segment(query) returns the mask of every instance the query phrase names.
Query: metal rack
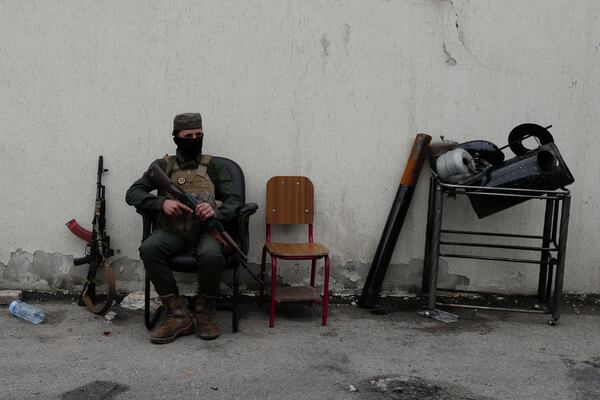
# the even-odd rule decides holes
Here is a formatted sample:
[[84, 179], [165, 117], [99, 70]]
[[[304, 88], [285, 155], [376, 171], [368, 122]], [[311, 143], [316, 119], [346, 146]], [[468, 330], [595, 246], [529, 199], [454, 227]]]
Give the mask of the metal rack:
[[[560, 317], [560, 306], [562, 294], [571, 194], [567, 189], [551, 190], [542, 190], [470, 186], [442, 183], [433, 172], [430, 183], [425, 251], [424, 257], [423, 292], [428, 294], [427, 310], [432, 311], [438, 306], [458, 307], [544, 314], [552, 314], [549, 325], [555, 325]], [[490, 307], [467, 304], [455, 304], [437, 302], [437, 288], [439, 257], [450, 258], [458, 258], [531, 264], [539, 264], [539, 277], [537, 293], [537, 302], [534, 309]], [[508, 233], [469, 231], [442, 228], [444, 195], [489, 196], [490, 202], [499, 197], [503, 197], [540, 200], [545, 202], [545, 212], [542, 235], [527, 235], [515, 233]], [[449, 252], [440, 247], [448, 246], [528, 251], [540, 254], [540, 259], [504, 257], [497, 257]], [[474, 238], [481, 236], [541, 240], [541, 246], [530, 246], [493, 243], [483, 243], [475, 241], [455, 241], [450, 238], [455, 235], [467, 235]]]

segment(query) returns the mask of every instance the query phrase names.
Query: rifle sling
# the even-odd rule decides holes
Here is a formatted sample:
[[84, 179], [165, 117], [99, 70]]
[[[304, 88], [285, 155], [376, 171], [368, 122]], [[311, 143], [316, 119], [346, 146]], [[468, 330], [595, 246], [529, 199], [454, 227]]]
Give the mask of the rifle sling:
[[88, 282], [85, 290], [82, 295], [82, 299], [89, 311], [95, 314], [99, 315], [103, 315], [107, 313], [110, 309], [112, 305], [116, 292], [115, 281], [115, 277], [111, 266], [108, 262], [104, 262], [104, 268], [108, 290], [106, 295], [106, 299], [104, 304], [98, 306], [94, 303], [94, 299], [91, 298], [89, 294], [89, 290], [91, 283]]

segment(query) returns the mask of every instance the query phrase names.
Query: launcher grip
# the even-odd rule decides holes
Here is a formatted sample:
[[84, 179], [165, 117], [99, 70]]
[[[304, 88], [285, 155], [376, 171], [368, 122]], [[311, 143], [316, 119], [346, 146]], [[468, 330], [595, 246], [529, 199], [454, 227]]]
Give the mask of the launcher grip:
[[65, 224], [70, 231], [76, 236], [86, 242], [90, 243], [92, 240], [92, 232], [80, 226], [76, 220], [72, 219]]

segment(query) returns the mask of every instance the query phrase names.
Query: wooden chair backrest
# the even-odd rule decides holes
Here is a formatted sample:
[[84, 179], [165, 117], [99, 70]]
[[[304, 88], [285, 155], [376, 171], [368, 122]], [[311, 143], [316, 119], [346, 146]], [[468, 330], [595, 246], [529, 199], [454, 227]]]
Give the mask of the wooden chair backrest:
[[267, 193], [266, 224], [313, 224], [314, 218], [314, 188], [312, 183], [309, 178], [302, 176], [276, 176], [269, 179], [267, 183]]

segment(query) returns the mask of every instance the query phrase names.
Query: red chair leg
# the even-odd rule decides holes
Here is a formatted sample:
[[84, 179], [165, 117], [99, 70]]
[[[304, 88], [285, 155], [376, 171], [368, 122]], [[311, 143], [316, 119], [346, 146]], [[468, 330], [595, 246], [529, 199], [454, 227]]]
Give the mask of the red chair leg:
[[325, 256], [325, 267], [324, 286], [324, 290], [322, 306], [323, 307], [322, 312], [322, 326], [327, 326], [328, 312], [329, 290], [330, 266], [330, 261], [328, 256]]
[[276, 294], [276, 290], [277, 268], [277, 262], [275, 257], [271, 255], [272, 265], [271, 277], [270, 300], [270, 314], [269, 327], [272, 328], [275, 326], [275, 316]]
[[264, 288], [265, 275], [266, 253], [266, 247], [263, 247], [261, 261], [261, 273], [260, 277], [263, 283], [260, 285], [259, 290], [259, 304], [261, 307], [264, 303]]
[[312, 259], [311, 270], [311, 278], [310, 283], [311, 287], [315, 287], [315, 281], [316, 263], [316, 259]]

